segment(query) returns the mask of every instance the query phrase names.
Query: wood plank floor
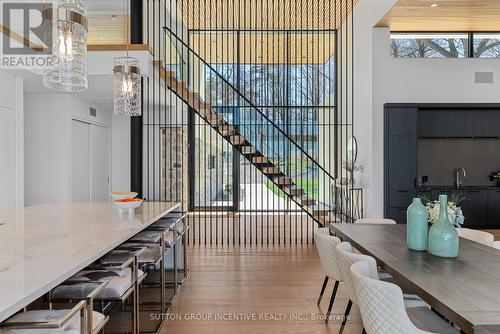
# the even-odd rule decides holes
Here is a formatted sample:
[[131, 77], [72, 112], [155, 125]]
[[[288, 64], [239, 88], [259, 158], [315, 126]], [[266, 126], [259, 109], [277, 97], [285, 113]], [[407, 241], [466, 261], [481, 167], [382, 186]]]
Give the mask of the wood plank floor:
[[[322, 272], [316, 250], [314, 245], [266, 246], [242, 246], [228, 247], [191, 246], [190, 253], [191, 274], [169, 314], [168, 319], [161, 333], [176, 334], [194, 333], [203, 334], [297, 333], [338, 333], [342, 316], [347, 302], [342, 284], [336, 299], [332, 313], [334, 317], [327, 326], [320, 318], [326, 311], [333, 284], [329, 285], [320, 307], [316, 303], [324, 276]], [[359, 312], [355, 306], [344, 333], [349, 334], [353, 333], [360, 334], [362, 330]], [[217, 316], [223, 318], [213, 319]]]

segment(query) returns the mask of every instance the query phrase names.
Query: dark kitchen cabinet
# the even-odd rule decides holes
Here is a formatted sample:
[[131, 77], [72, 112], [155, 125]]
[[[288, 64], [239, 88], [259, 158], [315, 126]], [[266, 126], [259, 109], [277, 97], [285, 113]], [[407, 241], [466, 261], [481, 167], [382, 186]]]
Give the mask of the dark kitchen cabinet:
[[417, 108], [389, 108], [387, 115], [387, 124], [388, 132], [389, 136], [417, 136]]
[[500, 112], [493, 110], [486, 110], [480, 109], [478, 110], [472, 110], [467, 112], [465, 118], [465, 137], [487, 138], [498, 137], [500, 136]]
[[417, 138], [414, 136], [389, 136], [387, 148], [388, 160], [387, 173], [389, 190], [401, 190], [416, 189], [417, 162]]
[[480, 228], [488, 227], [488, 192], [485, 190], [470, 190], [462, 192], [465, 199], [461, 204], [461, 206], [465, 219], [464, 227], [469, 227], [473, 228], [476, 227]]
[[407, 208], [389, 208], [386, 214], [387, 218], [391, 219], [395, 221], [399, 224], [406, 224], [407, 222]]
[[406, 209], [412, 203], [412, 198], [416, 196], [416, 183], [418, 151], [417, 138], [417, 108], [386, 108], [386, 123], [385, 154], [386, 158], [385, 179], [386, 188], [388, 189], [385, 196], [385, 214], [387, 218], [393, 219], [399, 223], [406, 223]]
[[500, 225], [500, 189], [496, 190], [489, 190], [488, 193], [488, 226], [492, 226], [499, 227]]
[[466, 112], [462, 110], [450, 110], [446, 109], [442, 110], [430, 109], [419, 110], [418, 117], [418, 136], [422, 138], [438, 138], [451, 137], [449, 138], [458, 137], [465, 137], [465, 118]]

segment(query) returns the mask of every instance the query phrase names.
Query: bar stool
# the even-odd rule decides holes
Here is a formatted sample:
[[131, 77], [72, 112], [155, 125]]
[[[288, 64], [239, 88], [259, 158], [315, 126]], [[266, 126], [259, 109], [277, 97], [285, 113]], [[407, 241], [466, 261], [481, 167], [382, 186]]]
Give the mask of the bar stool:
[[[390, 283], [378, 280], [376, 276], [377, 269], [372, 263], [361, 261], [352, 265], [350, 269], [350, 275], [363, 322], [366, 332], [370, 334], [376, 333], [393, 334], [430, 334], [434, 333], [447, 334], [457, 334], [460, 332], [429, 309], [424, 307], [406, 309], [402, 290], [397, 285]], [[415, 326], [415, 323], [419, 324], [419, 327]]]
[[343, 281], [342, 275], [336, 258], [335, 249], [336, 245], [340, 244], [341, 240], [337, 237], [331, 236], [328, 228], [320, 228], [315, 231], [315, 241], [317, 248], [322, 268], [325, 274], [325, 277], [317, 303], [318, 307], [319, 306], [323, 295], [329, 280], [331, 277], [335, 282], [334, 288], [331, 296], [327, 313], [326, 312], [325, 323], [328, 323], [329, 318], [338, 289], [339, 283]]
[[180, 212], [176, 212], [169, 215], [152, 224], [150, 229], [155, 229], [159, 228], [166, 229], [174, 229], [177, 231], [177, 235], [180, 237], [180, 241], [181, 245], [177, 244], [178, 249], [182, 252], [182, 263], [180, 266], [178, 262], [178, 268], [181, 268], [183, 277], [179, 280], [178, 284], [183, 284], [187, 278], [189, 271], [187, 252], [188, 239], [189, 225], [186, 221], [187, 217], [186, 215]]
[[[169, 231], [163, 230], [148, 230], [141, 232], [132, 238], [125, 244], [121, 247], [135, 247], [135, 245], [142, 245], [146, 247], [145, 251], [138, 257], [138, 261], [144, 270], [151, 271], [159, 270], [159, 274], [160, 278], [159, 282], [160, 290], [160, 309], [161, 313], [166, 312], [166, 301], [164, 288], [166, 279], [165, 278], [165, 253], [169, 246], [170, 241], [166, 234]], [[150, 284], [146, 284], [146, 287], [150, 287]], [[143, 303], [143, 307], [147, 304]], [[150, 306], [152, 303], [148, 303]]]
[[72, 309], [52, 310], [45, 310], [29, 311], [16, 314], [4, 322], [0, 324], [0, 333], [5, 334], [88, 334], [86, 327], [87, 318], [85, 306], [85, 301], [79, 301]]
[[80, 298], [84, 294], [86, 288], [84, 284], [90, 281], [95, 282], [107, 282], [106, 286], [94, 297], [94, 300], [100, 302], [100, 311], [104, 314], [113, 303], [119, 302], [123, 310], [128, 297], [132, 296], [132, 307], [131, 316], [132, 320], [131, 329], [133, 333], [138, 333], [139, 329], [139, 310], [138, 306], [139, 294], [138, 286], [145, 277], [145, 273], [138, 268], [138, 263], [137, 259], [143, 250], [139, 250], [131, 252], [127, 252], [115, 250], [109, 253], [97, 262], [91, 265], [84, 270], [71, 277], [68, 282], [74, 283], [70, 286], [59, 286], [52, 291], [50, 297], [54, 300], [72, 300]]
[[142, 232], [132, 239], [133, 242], [137, 236], [141, 241], [145, 242], [149, 240], [148, 237], [153, 237], [159, 233], [163, 233], [163, 241], [165, 246], [164, 259], [163, 263], [165, 264], [163, 272], [165, 272], [169, 269], [166, 266], [167, 261], [166, 259], [170, 252], [172, 252], [173, 262], [173, 283], [167, 282], [165, 277], [165, 285], [170, 285], [171, 283], [174, 287], [174, 298], [179, 289], [178, 278], [177, 245], [177, 241], [180, 239], [177, 231], [177, 224], [180, 218], [174, 218], [166, 217], [152, 224], [146, 231]]
[[[108, 282], [87, 282], [85, 283], [78, 283], [81, 285], [83, 298], [77, 299], [85, 299], [79, 302], [71, 309], [53, 309], [54, 304], [50, 297], [51, 292], [48, 293], [50, 305], [48, 310], [32, 310], [16, 314], [4, 323], [0, 325], [0, 333], [13, 334], [29, 333], [36, 334], [59, 333], [70, 334], [74, 333], [95, 334], [100, 333], [110, 318], [93, 310], [93, 303], [95, 296], [103, 290]], [[59, 286], [70, 286], [74, 283], [68, 282], [64, 282]], [[80, 313], [80, 319], [76, 316]]]

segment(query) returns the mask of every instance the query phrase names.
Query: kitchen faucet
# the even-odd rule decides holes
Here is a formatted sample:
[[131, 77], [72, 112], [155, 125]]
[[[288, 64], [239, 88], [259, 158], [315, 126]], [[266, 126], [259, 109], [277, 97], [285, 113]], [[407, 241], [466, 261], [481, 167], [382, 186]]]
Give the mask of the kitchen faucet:
[[[460, 188], [463, 184], [463, 177], [464, 179], [467, 175], [466, 172], [464, 168], [458, 168], [456, 169], [455, 170], [455, 184], [456, 188]], [[462, 177], [461, 175], [462, 173]]]

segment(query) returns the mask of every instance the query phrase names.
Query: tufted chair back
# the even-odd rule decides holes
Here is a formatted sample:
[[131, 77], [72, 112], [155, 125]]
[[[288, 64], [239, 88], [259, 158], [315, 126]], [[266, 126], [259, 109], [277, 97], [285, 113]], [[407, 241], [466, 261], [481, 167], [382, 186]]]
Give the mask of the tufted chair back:
[[335, 250], [337, 257], [341, 274], [344, 279], [345, 284], [348, 297], [352, 302], [357, 303], [352, 281], [350, 274], [350, 269], [353, 264], [360, 261], [364, 261], [368, 263], [370, 267], [369, 277], [373, 278], [378, 280], [379, 278], [376, 261], [373, 257], [357, 253], [353, 253], [351, 244], [348, 242], [342, 242], [336, 246]]
[[373, 265], [363, 260], [352, 265], [350, 270], [351, 278], [358, 305], [360, 310], [364, 327], [368, 334], [375, 334], [379, 333], [390, 334], [431, 334], [430, 332], [424, 331], [419, 329], [412, 323], [407, 314], [405, 307], [402, 290], [396, 285], [378, 280], [371, 277], [373, 270]]
[[335, 251], [336, 246], [341, 243], [340, 239], [334, 236], [331, 236], [328, 228], [318, 228], [315, 233], [315, 241], [320, 259], [321, 265], [326, 276], [333, 279], [337, 281], [343, 281], [336, 256]]
[[463, 238], [482, 244], [491, 247], [495, 246], [494, 245], [494, 235], [490, 233], [478, 230], [475, 230], [467, 228], [457, 228], [458, 235]]

